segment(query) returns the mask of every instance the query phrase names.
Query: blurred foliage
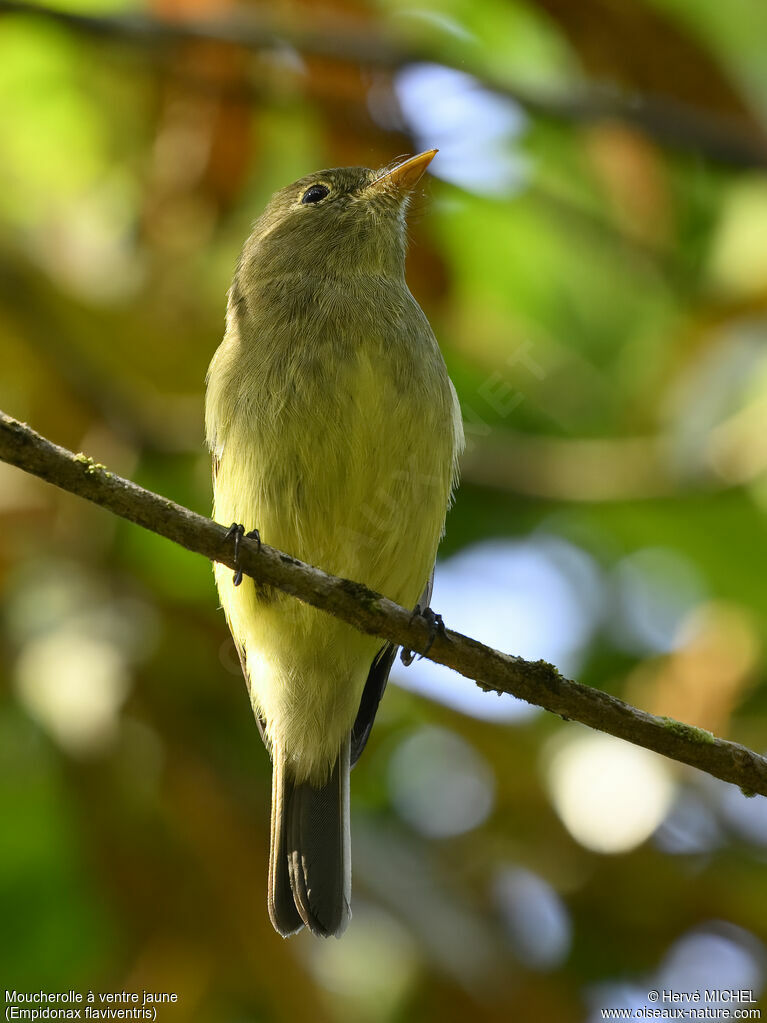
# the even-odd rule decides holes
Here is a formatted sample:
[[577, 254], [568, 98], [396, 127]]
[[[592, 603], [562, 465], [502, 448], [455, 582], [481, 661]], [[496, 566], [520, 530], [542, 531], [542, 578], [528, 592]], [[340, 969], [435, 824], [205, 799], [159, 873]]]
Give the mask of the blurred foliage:
[[[408, 280], [434, 326], [462, 400], [469, 442], [462, 487], [449, 519], [434, 603], [458, 629], [474, 614], [496, 645], [530, 656], [570, 658], [560, 666], [655, 713], [673, 715], [763, 751], [767, 745], [764, 645], [767, 638], [767, 178], [767, 12], [761, 0], [529, 0], [321, 0], [232, 7], [226, 0], [153, 0], [139, 11], [130, 0], [56, 1], [64, 20], [0, 8], [0, 406], [53, 439], [203, 513], [210, 507], [209, 469], [201, 430], [204, 372], [222, 333], [225, 293], [242, 240], [273, 189], [321, 166], [386, 164], [396, 154], [439, 145], [434, 175], [412, 214]], [[767, 817], [765, 803], [654, 757], [635, 760], [575, 726], [478, 693], [467, 714], [452, 708], [446, 676], [398, 672], [353, 782], [354, 921], [341, 943], [278, 940], [265, 915], [269, 773], [206, 563], [0, 464], [1, 703], [0, 781], [3, 978], [18, 988], [178, 991], [180, 1002], [161, 1018], [201, 1021], [593, 1020], [601, 1008], [643, 1004], [649, 987], [765, 986]], [[269, 48], [136, 30], [136, 14], [180, 24], [191, 16], [274, 30]], [[115, 31], [93, 31], [99, 16], [116, 17]], [[333, 59], [333, 39], [353, 41]]]

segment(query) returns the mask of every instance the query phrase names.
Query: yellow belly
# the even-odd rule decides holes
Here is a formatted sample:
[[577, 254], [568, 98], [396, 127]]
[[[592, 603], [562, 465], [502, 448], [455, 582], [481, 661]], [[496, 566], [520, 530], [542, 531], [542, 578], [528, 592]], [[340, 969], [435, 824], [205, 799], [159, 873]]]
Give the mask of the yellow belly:
[[[246, 529], [259, 528], [263, 541], [336, 575], [362, 582], [408, 608], [414, 606], [422, 592], [434, 562], [449, 496], [453, 468], [454, 436], [449, 409], [425, 402], [417, 387], [408, 398], [399, 393], [382, 355], [362, 355], [338, 369], [331, 388], [320, 392], [309, 379], [296, 397], [254, 402], [251, 412], [233, 416], [218, 456], [214, 516], [221, 524], [242, 523]], [[327, 772], [354, 720], [370, 664], [383, 641], [363, 634], [324, 613], [285, 596], [264, 603], [250, 578], [235, 589], [230, 569], [216, 565], [216, 581], [232, 634], [245, 655], [253, 710], [266, 721], [268, 740], [285, 750], [296, 775], [319, 781]]]

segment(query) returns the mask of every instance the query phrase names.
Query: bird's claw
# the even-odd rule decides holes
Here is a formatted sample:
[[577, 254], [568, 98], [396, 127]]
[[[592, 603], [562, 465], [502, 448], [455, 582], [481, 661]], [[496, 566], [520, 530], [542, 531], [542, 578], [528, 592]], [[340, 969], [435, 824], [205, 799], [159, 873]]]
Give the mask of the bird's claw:
[[[411, 617], [411, 624], [417, 617], [421, 617], [429, 627], [429, 637], [425, 649], [418, 655], [420, 660], [426, 656], [429, 652], [438, 634], [445, 636], [445, 626], [441, 615], [435, 612], [429, 607], [422, 609], [417, 606]], [[408, 666], [412, 663], [416, 656], [415, 652], [403, 648], [400, 655], [400, 658], [403, 665]]]
[[261, 540], [259, 531], [256, 528], [245, 534], [244, 525], [234, 522], [227, 531], [226, 538], [233, 538], [234, 542], [234, 549], [235, 571], [233, 577], [233, 583], [236, 588], [241, 584], [243, 576], [243, 571], [239, 567], [238, 562], [241, 542], [243, 538], [256, 540], [259, 551], [261, 546]]

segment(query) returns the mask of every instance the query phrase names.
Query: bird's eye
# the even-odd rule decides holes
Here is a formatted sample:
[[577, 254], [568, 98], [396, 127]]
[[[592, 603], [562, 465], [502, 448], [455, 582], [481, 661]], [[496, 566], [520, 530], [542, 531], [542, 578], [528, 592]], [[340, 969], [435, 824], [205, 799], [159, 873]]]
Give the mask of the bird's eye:
[[323, 199], [330, 193], [330, 189], [326, 185], [318, 184], [310, 187], [303, 195], [301, 201], [302, 204], [311, 204], [320, 202]]

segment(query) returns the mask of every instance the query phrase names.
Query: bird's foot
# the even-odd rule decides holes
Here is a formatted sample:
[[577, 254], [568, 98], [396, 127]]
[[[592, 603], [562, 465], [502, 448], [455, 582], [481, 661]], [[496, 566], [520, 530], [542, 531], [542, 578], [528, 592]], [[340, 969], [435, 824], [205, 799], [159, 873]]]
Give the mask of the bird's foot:
[[234, 542], [234, 550], [235, 570], [233, 578], [233, 582], [234, 586], [239, 586], [242, 581], [243, 573], [238, 564], [240, 545], [243, 538], [252, 539], [256, 541], [260, 550], [261, 544], [260, 532], [256, 528], [245, 534], [244, 525], [234, 522], [229, 528], [226, 534], [226, 538], [233, 538]]
[[[417, 617], [421, 617], [429, 627], [429, 637], [424, 651], [419, 655], [419, 659], [425, 657], [429, 652], [437, 635], [445, 635], [445, 626], [441, 615], [434, 612], [429, 606], [422, 610], [418, 605], [411, 616], [411, 622], [415, 620]], [[409, 666], [415, 658], [415, 652], [403, 648], [400, 655], [401, 662], [406, 666]]]

